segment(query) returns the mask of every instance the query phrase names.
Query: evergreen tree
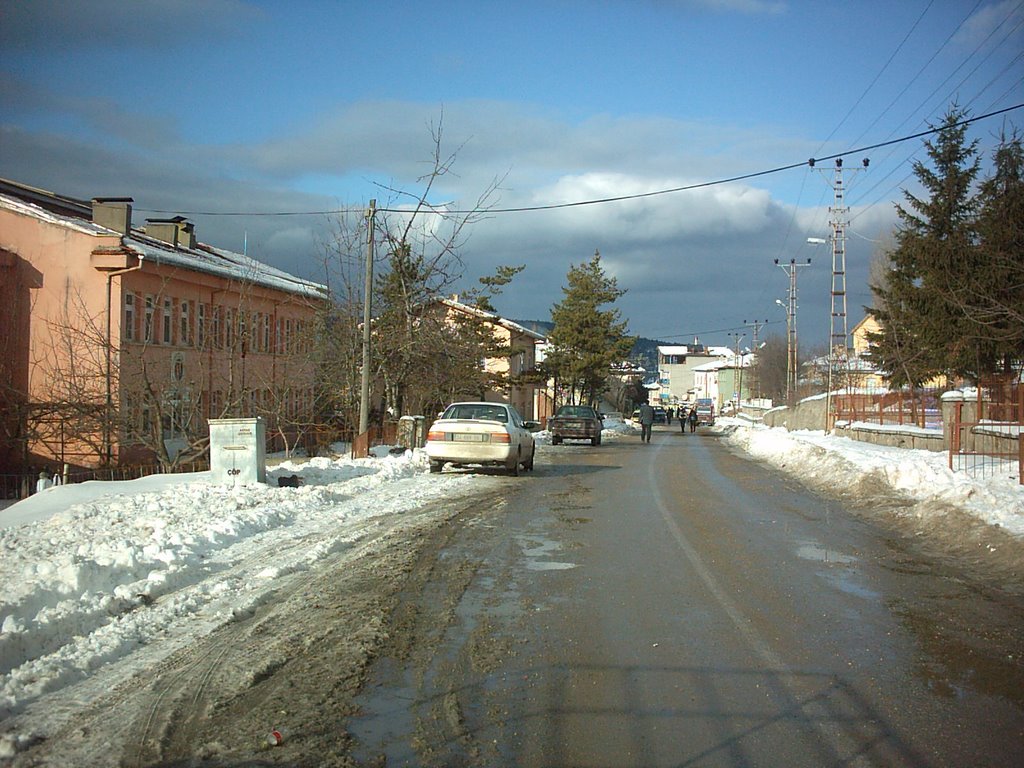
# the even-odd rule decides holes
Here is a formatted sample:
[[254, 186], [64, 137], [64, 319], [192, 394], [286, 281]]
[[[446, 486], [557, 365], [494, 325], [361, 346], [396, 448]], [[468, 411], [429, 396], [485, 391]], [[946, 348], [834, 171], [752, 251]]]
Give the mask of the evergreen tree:
[[985, 354], [973, 325], [951, 299], [953, 287], [971, 269], [974, 250], [976, 202], [971, 191], [979, 169], [975, 142], [966, 143], [965, 112], [955, 107], [947, 113], [934, 139], [924, 142], [930, 163], [914, 162], [914, 173], [928, 195], [920, 198], [905, 190], [906, 206], [896, 206], [900, 220], [894, 249], [889, 253], [890, 268], [883, 281], [872, 284], [877, 306], [867, 309], [879, 322], [882, 332], [870, 337], [873, 347], [871, 356], [896, 385], [918, 386], [939, 374], [976, 375], [985, 365]]
[[627, 322], [621, 320], [618, 308], [602, 309], [605, 305], [612, 304], [626, 292], [618, 288], [616, 279], [607, 276], [601, 264], [599, 251], [586, 263], [571, 267], [567, 276], [568, 285], [563, 288], [564, 299], [552, 309], [553, 330], [548, 338], [552, 346], [545, 361], [545, 370], [555, 378], [556, 386], [568, 392], [569, 402], [594, 405], [605, 390], [611, 365], [626, 358], [635, 340], [627, 335]]
[[971, 268], [951, 294], [959, 309], [975, 324], [977, 335], [982, 338], [994, 362], [993, 372], [1009, 373], [1024, 362], [1024, 152], [1020, 136], [1015, 133], [1008, 136], [1004, 133], [993, 155], [994, 173], [981, 184], [979, 194], [978, 242], [977, 252]]

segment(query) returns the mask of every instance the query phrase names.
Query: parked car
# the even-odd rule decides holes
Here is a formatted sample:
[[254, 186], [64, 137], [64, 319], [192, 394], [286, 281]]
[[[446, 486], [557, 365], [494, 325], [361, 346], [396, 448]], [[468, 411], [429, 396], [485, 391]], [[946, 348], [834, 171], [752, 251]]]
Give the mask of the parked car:
[[566, 439], [583, 440], [589, 440], [593, 446], [600, 445], [603, 426], [603, 419], [593, 407], [578, 405], [562, 405], [548, 421], [548, 430], [551, 435], [552, 444], [557, 445]]
[[505, 467], [510, 474], [519, 476], [521, 469], [532, 470], [534, 466], [535, 444], [531, 430], [540, 427], [537, 422], [523, 420], [515, 408], [507, 404], [483, 402], [457, 402], [450, 404], [428, 430], [425, 450], [428, 455], [431, 473], [439, 473], [447, 462], [457, 466], [476, 465]]

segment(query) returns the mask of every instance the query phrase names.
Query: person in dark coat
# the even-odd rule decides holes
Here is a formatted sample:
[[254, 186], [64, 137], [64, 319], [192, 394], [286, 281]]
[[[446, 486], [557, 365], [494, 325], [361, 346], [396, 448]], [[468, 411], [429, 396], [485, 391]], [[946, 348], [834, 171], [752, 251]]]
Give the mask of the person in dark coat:
[[693, 433], [697, 427], [698, 419], [696, 404], [690, 412], [688, 419], [690, 427], [690, 432]]
[[677, 414], [680, 426], [681, 433], [686, 434], [687, 416], [687, 412], [686, 407], [681, 405], [678, 410]]
[[651, 439], [652, 428], [654, 419], [654, 409], [647, 403], [642, 403], [639, 408], [639, 413], [641, 428], [641, 438], [642, 442], [649, 443]]

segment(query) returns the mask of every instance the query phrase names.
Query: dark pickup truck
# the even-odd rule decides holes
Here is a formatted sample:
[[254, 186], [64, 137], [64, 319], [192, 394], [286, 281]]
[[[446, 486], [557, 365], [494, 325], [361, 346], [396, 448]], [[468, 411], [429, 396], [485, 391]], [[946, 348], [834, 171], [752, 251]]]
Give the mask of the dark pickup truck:
[[566, 439], [583, 440], [589, 440], [593, 446], [600, 445], [603, 422], [600, 416], [593, 407], [574, 405], [565, 405], [560, 407], [554, 416], [549, 418], [547, 428], [551, 435], [552, 444], [557, 445]]

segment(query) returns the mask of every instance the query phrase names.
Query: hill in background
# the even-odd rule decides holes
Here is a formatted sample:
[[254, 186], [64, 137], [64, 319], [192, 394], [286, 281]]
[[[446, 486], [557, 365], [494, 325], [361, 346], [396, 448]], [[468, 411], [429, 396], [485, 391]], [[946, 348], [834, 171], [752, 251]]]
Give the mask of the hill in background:
[[[642, 366], [647, 372], [657, 372], [657, 346], [667, 344], [667, 342], [641, 337], [637, 337], [628, 359]], [[532, 331], [549, 336], [554, 326], [553, 322], [538, 320], [514, 320], [514, 322]]]

